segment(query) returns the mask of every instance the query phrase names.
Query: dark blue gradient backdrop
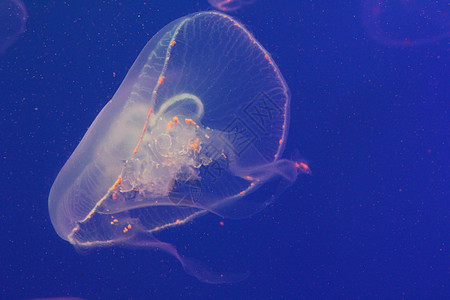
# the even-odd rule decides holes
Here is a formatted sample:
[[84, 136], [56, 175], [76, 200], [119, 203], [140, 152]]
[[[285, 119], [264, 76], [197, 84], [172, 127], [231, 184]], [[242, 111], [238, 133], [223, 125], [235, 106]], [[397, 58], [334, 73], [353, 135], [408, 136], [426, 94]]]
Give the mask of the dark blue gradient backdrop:
[[[207, 285], [186, 274], [176, 259], [164, 252], [122, 248], [107, 248], [78, 251], [56, 234], [49, 219], [47, 198], [54, 179], [100, 110], [111, 98], [144, 45], [161, 28], [176, 18], [198, 11], [212, 9], [207, 0], [103, 1], [23, 1], [28, 14], [26, 29], [0, 57], [0, 299], [25, 299], [41, 297], [79, 297], [85, 299], [124, 299], [213, 298], [217, 299], [382, 298], [449, 298], [448, 249], [449, 152], [448, 117], [449, 88], [448, 15], [444, 5], [427, 6], [426, 1], [363, 1], [325, 2], [289, 0], [279, 1], [260, 0], [230, 13], [246, 26], [270, 53], [287, 81], [292, 93], [291, 123], [285, 156], [291, 159], [300, 157], [309, 163], [312, 174], [302, 176], [268, 208], [250, 218], [239, 220], [224, 219], [211, 215], [162, 233], [158, 238], [175, 244], [181, 252], [224, 270], [250, 272], [248, 279], [235, 284]], [[398, 26], [390, 26], [389, 20], [395, 20]]]

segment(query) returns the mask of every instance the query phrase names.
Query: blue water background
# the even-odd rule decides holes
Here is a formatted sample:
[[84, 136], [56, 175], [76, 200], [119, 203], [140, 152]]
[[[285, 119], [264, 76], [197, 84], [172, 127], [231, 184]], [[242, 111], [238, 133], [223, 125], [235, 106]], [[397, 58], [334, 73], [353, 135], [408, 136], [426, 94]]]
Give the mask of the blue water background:
[[370, 39], [362, 25], [361, 1], [260, 1], [232, 14], [246, 26], [272, 55], [292, 92], [291, 125], [285, 157], [298, 153], [310, 164], [312, 176], [303, 176], [272, 205], [253, 217], [241, 220], [223, 220], [215, 216], [205, 216], [188, 225], [163, 234], [162, 239], [175, 242], [179, 250], [219, 269], [250, 271], [249, 279], [232, 285], [207, 285], [186, 274], [176, 259], [161, 251], [109, 248], [80, 253], [55, 233], [48, 215], [47, 198], [54, 179], [100, 110], [113, 95], [142, 48], [157, 31], [174, 19], [198, 11], [212, 9], [206, 0], [98, 1], [24, 1], [29, 15], [26, 32], [0, 58], [0, 299], [26, 299], [36, 297], [74, 296], [86, 299], [231, 298], [261, 299], [336, 298], [449, 298], [448, 254], [449, 228], [449, 126], [448, 109], [450, 86], [448, 39], [415, 47], [389, 47]]

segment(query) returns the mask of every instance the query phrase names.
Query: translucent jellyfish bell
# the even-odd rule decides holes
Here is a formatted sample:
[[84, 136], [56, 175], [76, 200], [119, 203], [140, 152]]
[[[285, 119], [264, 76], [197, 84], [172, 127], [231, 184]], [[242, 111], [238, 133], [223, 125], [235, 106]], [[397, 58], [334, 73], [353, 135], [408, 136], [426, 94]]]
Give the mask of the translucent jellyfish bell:
[[[241, 217], [250, 215], [260, 210], [273, 200], [278, 192], [273, 188], [294, 182], [298, 173], [308, 171], [306, 164], [280, 159], [286, 141], [289, 119], [289, 90], [281, 74], [269, 54], [242, 25], [227, 15], [215, 12], [201, 12], [178, 19], [166, 26], [151, 39], [140, 54], [113, 98], [101, 111], [57, 177], [51, 189], [49, 199], [49, 211], [54, 228], [62, 238], [79, 247], [114, 245], [119, 244], [162, 248], [178, 258], [187, 272], [203, 281], [214, 283], [241, 280], [240, 276], [211, 273], [179, 255], [173, 246], [156, 239], [152, 233], [174, 226], [180, 225], [206, 212], [211, 212], [226, 217]], [[256, 191], [265, 191], [254, 198]]]

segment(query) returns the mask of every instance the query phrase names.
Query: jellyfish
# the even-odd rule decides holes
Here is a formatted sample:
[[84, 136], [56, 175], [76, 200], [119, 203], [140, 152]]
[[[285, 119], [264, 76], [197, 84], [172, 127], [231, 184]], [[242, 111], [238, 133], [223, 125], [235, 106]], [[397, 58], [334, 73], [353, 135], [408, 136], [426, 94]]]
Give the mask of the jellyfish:
[[244, 6], [251, 4], [257, 0], [208, 0], [209, 3], [215, 8], [224, 11], [228, 12], [237, 10], [243, 7]]
[[448, 3], [444, 1], [428, 1], [418, 0], [410, 1], [388, 0], [364, 0], [362, 3], [362, 12], [361, 17], [364, 28], [369, 37], [382, 45], [401, 48], [431, 44], [450, 38], [450, 24], [448, 20]]
[[27, 14], [25, 6], [20, 0], [5, 0], [0, 2], [0, 54], [4, 53], [17, 39], [25, 30], [25, 26], [28, 15]]
[[284, 188], [295, 181], [298, 174], [310, 171], [306, 164], [281, 158], [288, 135], [290, 94], [288, 86], [270, 55], [242, 24], [227, 15], [216, 12], [200, 12], [176, 20], [164, 27], [149, 41], [135, 61], [116, 93], [100, 112], [56, 178], [49, 195], [49, 210], [52, 223], [59, 236], [77, 247], [96, 247], [120, 245], [163, 249], [176, 257], [188, 273], [205, 282], [214, 283], [240, 281], [243, 276], [212, 271], [179, 254], [173, 245], [157, 240], [155, 233], [179, 226], [207, 213], [212, 213], [223, 217], [238, 218], [249, 216], [261, 210], [274, 200]]

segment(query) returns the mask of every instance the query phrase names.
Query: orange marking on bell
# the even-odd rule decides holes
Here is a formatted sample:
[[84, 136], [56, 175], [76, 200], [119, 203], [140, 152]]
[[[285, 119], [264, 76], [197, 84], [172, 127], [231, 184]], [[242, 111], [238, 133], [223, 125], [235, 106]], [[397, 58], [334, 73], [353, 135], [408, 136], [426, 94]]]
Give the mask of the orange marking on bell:
[[210, 136], [206, 134], [205, 135], [205, 136], [208, 140], [210, 137]]
[[186, 124], [189, 125], [196, 125], [196, 123], [191, 119], [185, 119]]
[[195, 151], [194, 152], [198, 151], [199, 146], [200, 142], [199, 144], [199, 140], [198, 138], [196, 139], [190, 144], [191, 148]]
[[164, 82], [165, 76], [160, 76], [159, 81], [158, 83], [161, 84], [165, 83]]
[[112, 187], [112, 190], [115, 190], [122, 182], [122, 178], [119, 174], [118, 178]]
[[114, 222], [112, 221], [109, 223], [112, 225], [114, 225]]
[[282, 139], [280, 139], [279, 142], [280, 146], [282, 143]]
[[124, 233], [128, 232], [128, 228], [126, 227], [124, 227], [123, 232]]
[[175, 123], [171, 121], [169, 121], [167, 125], [167, 130], [169, 130], [173, 127]]
[[250, 181], [254, 180], [252, 179], [254, 178], [250, 176], [246, 176], [245, 178]]
[[296, 168], [301, 169], [299, 168], [303, 169], [304, 172], [308, 173], [312, 172], [310, 170], [310, 168], [306, 163], [302, 162], [296, 162], [295, 164]]
[[148, 112], [143, 128], [141, 133], [140, 138], [136, 147], [133, 152], [135, 154], [137, 153], [140, 145], [142, 143], [143, 137], [145, 133], [148, 123], [150, 115], [153, 113], [153, 108], [151, 107]]
[[182, 222], [178, 219], [174, 222], [177, 224], [181, 223]]
[[220, 221], [219, 224], [220, 226], [224, 226], [224, 222], [222, 221]]
[[268, 60], [269, 58], [268, 54], [265, 54], [265, 59]]
[[117, 199], [116, 194], [117, 193], [113, 193], [112, 196], [113, 200], [116, 200]]
[[114, 219], [113, 222], [117, 223], [118, 221], [118, 219]]
[[131, 227], [131, 224], [128, 224], [127, 228], [130, 229], [131, 229], [132, 225]]
[[226, 159], [228, 157], [223, 153], [220, 154]]
[[173, 122], [177, 124], [180, 124], [179, 119], [179, 118], [175, 116], [174, 118], [173, 116]]
[[174, 39], [171, 43], [172, 48], [176, 43], [176, 41]]

